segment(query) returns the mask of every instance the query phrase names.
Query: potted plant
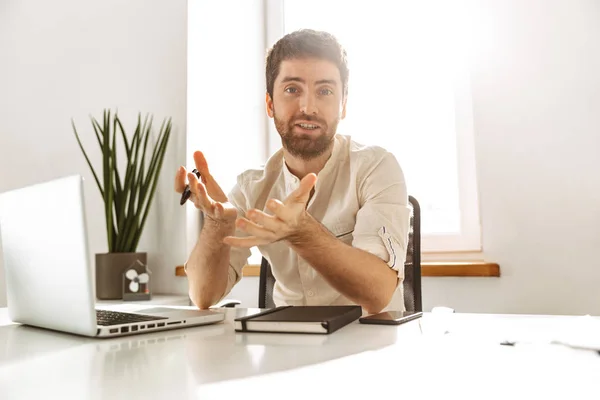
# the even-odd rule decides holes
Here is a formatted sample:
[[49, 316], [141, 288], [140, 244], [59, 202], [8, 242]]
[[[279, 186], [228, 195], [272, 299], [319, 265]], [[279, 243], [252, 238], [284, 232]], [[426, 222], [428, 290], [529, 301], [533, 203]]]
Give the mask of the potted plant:
[[136, 251], [147, 219], [157, 185], [172, 127], [170, 118], [163, 120], [157, 139], [152, 138], [152, 115], [147, 115], [143, 120], [139, 113], [136, 127], [132, 137], [128, 136], [118, 115], [108, 110], [104, 110], [101, 122], [90, 116], [91, 122], [102, 156], [101, 175], [97, 174], [81, 141], [73, 120], [72, 124], [76, 139], [91, 170], [104, 202], [104, 208], [108, 249], [108, 253], [96, 254], [96, 296], [100, 299], [122, 299], [122, 286], [124, 270], [132, 265], [141, 274], [147, 263], [147, 253]]

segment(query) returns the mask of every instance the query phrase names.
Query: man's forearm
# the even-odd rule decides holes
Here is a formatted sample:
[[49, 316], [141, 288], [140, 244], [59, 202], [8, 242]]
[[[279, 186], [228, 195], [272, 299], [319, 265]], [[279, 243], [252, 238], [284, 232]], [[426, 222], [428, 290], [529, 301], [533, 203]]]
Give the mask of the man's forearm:
[[306, 226], [296, 235], [288, 239], [291, 247], [326, 279], [330, 285], [351, 300], [359, 304], [370, 313], [380, 312], [390, 301], [397, 284], [397, 273], [378, 257], [365, 251], [351, 247], [337, 239], [322, 225], [309, 215]]
[[203, 228], [197, 243], [192, 251], [187, 263], [187, 272], [189, 287], [189, 293], [192, 300], [199, 308], [205, 309], [216, 303], [223, 295], [227, 285], [230, 255], [230, 246], [223, 243], [223, 238], [233, 234], [235, 230], [234, 222], [228, 223], [217, 223], [209, 218], [205, 218]]

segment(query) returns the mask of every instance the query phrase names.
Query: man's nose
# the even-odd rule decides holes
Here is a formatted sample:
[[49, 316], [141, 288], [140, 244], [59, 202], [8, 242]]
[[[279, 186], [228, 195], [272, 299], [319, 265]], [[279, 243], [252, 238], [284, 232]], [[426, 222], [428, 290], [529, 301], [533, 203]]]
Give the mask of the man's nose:
[[318, 113], [317, 103], [315, 97], [309, 94], [305, 94], [305, 95], [301, 97], [300, 111], [304, 114], [307, 115], [317, 115]]

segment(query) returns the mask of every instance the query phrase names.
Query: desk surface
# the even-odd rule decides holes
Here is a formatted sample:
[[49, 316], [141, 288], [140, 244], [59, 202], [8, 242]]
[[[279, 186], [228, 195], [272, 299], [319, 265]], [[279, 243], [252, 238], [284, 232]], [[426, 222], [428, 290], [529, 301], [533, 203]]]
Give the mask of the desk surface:
[[[92, 399], [217, 398], [325, 398], [349, 395], [369, 397], [409, 395], [424, 398], [439, 396], [446, 398], [561, 398], [598, 398], [600, 391], [600, 356], [597, 352], [544, 343], [583, 317], [464, 314], [436, 315], [426, 313], [423, 318], [400, 326], [363, 325], [356, 322], [330, 335], [235, 333], [232, 324], [234, 317], [259, 311], [255, 309], [224, 309], [226, 320], [220, 324], [108, 339], [93, 339], [13, 324], [9, 321], [6, 309], [0, 309], [0, 399], [56, 398]], [[505, 338], [536, 342], [514, 346], [499, 345]], [[130, 311], [148, 306], [112, 304], [109, 308]]]

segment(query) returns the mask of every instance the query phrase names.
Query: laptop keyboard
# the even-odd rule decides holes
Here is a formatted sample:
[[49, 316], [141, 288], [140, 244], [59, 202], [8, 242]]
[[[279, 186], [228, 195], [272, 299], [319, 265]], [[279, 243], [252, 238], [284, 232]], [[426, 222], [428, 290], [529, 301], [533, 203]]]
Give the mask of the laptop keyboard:
[[97, 320], [97, 324], [103, 326], [118, 325], [123, 324], [140, 322], [158, 320], [163, 320], [168, 318], [163, 317], [159, 317], [140, 314], [136, 314], [103, 310], [96, 310]]

